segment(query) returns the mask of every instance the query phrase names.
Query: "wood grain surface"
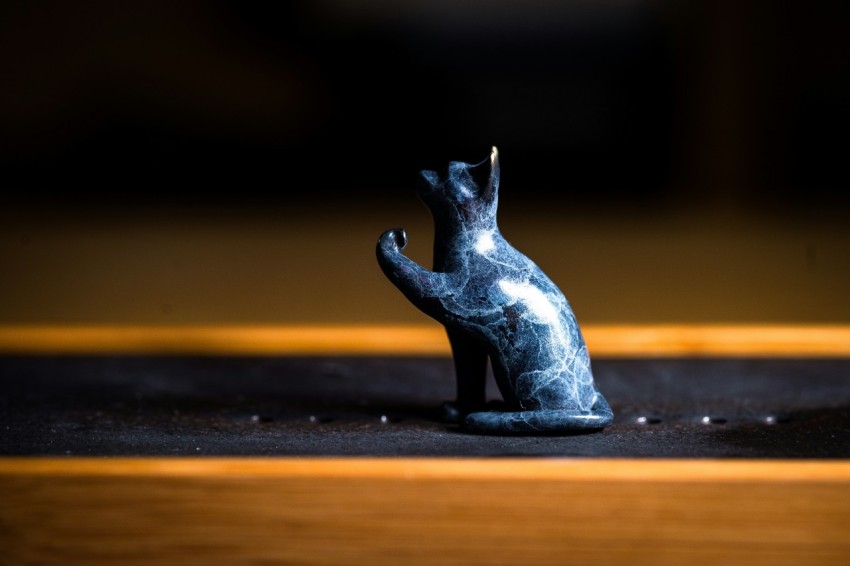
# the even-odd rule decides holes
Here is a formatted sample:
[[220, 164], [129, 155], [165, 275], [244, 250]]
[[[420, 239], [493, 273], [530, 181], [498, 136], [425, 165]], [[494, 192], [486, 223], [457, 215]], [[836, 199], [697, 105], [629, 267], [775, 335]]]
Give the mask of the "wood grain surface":
[[[197, 326], [79, 325], [0, 325], [0, 354], [107, 353], [235, 355], [450, 355], [449, 346], [442, 326], [434, 325], [346, 325], [236, 326], [201, 325]], [[592, 355], [611, 357], [695, 356], [850, 357], [850, 325], [585, 325], [582, 329]]]
[[850, 554], [850, 462], [729, 461], [345, 459], [122, 459], [116, 460], [0, 459], [0, 545], [4, 550], [4, 563], [139, 564], [143, 563], [400, 564], [564, 564], [593, 562], [607, 564], [846, 564]]

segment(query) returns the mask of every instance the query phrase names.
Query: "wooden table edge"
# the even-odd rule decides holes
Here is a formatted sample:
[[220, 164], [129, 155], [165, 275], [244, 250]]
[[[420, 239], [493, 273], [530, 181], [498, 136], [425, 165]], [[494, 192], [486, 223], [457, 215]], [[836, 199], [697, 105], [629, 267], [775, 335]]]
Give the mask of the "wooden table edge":
[[[435, 324], [405, 325], [378, 324], [292, 325], [176, 325], [0, 324], [0, 354], [12, 355], [97, 354], [180, 355], [258, 355], [449, 356], [450, 350], [443, 328]], [[730, 324], [586, 324], [582, 329], [592, 357], [720, 357], [850, 357], [850, 325]]]
[[820, 482], [850, 484], [850, 460], [654, 459], [570, 458], [416, 458], [334, 457], [211, 457], [196, 458], [142, 457], [98, 458], [76, 457], [0, 457], [0, 479], [11, 476], [51, 477], [211, 477], [226, 476], [330, 479], [339, 478], [428, 480], [487, 480], [599, 482], [720, 482], [767, 483]]

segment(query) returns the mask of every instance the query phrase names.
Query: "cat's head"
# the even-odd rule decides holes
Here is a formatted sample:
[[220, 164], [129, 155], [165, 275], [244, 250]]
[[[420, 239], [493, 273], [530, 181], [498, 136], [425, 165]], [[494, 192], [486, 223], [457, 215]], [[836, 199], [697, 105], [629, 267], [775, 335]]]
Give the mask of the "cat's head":
[[455, 161], [449, 164], [445, 175], [441, 176], [435, 171], [421, 171], [417, 191], [420, 197], [431, 210], [437, 219], [455, 220], [467, 225], [495, 218], [497, 206], [500, 173], [498, 149], [494, 146], [488, 159], [476, 164]]

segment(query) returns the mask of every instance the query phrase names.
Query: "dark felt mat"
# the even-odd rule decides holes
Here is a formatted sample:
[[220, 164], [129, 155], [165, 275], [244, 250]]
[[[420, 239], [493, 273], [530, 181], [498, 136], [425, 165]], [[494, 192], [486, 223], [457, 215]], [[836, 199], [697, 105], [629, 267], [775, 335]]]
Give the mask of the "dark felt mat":
[[[725, 359], [593, 360], [596, 381], [616, 412], [615, 424], [601, 432], [563, 436], [485, 437], [466, 434], [437, 420], [439, 403], [454, 396], [452, 361], [444, 358], [317, 358], [81, 356], [0, 356], [0, 455], [205, 456], [214, 455], [405, 456], [554, 456], [658, 458], [850, 458], [850, 360]], [[499, 398], [491, 381], [491, 398]]]

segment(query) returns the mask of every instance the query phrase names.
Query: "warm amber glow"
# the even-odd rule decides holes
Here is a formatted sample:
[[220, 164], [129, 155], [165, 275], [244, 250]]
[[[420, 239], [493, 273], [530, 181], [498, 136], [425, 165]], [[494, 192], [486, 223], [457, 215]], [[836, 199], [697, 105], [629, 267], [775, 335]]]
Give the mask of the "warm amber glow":
[[[449, 346], [442, 327], [434, 325], [336, 325], [228, 326], [206, 325], [184, 326], [82, 325], [0, 325], [0, 353], [72, 353], [85, 354], [118, 353], [230, 355], [406, 355], [449, 356]], [[591, 356], [614, 357], [678, 356], [840, 356], [850, 356], [850, 325], [588, 325], [582, 327]]]

